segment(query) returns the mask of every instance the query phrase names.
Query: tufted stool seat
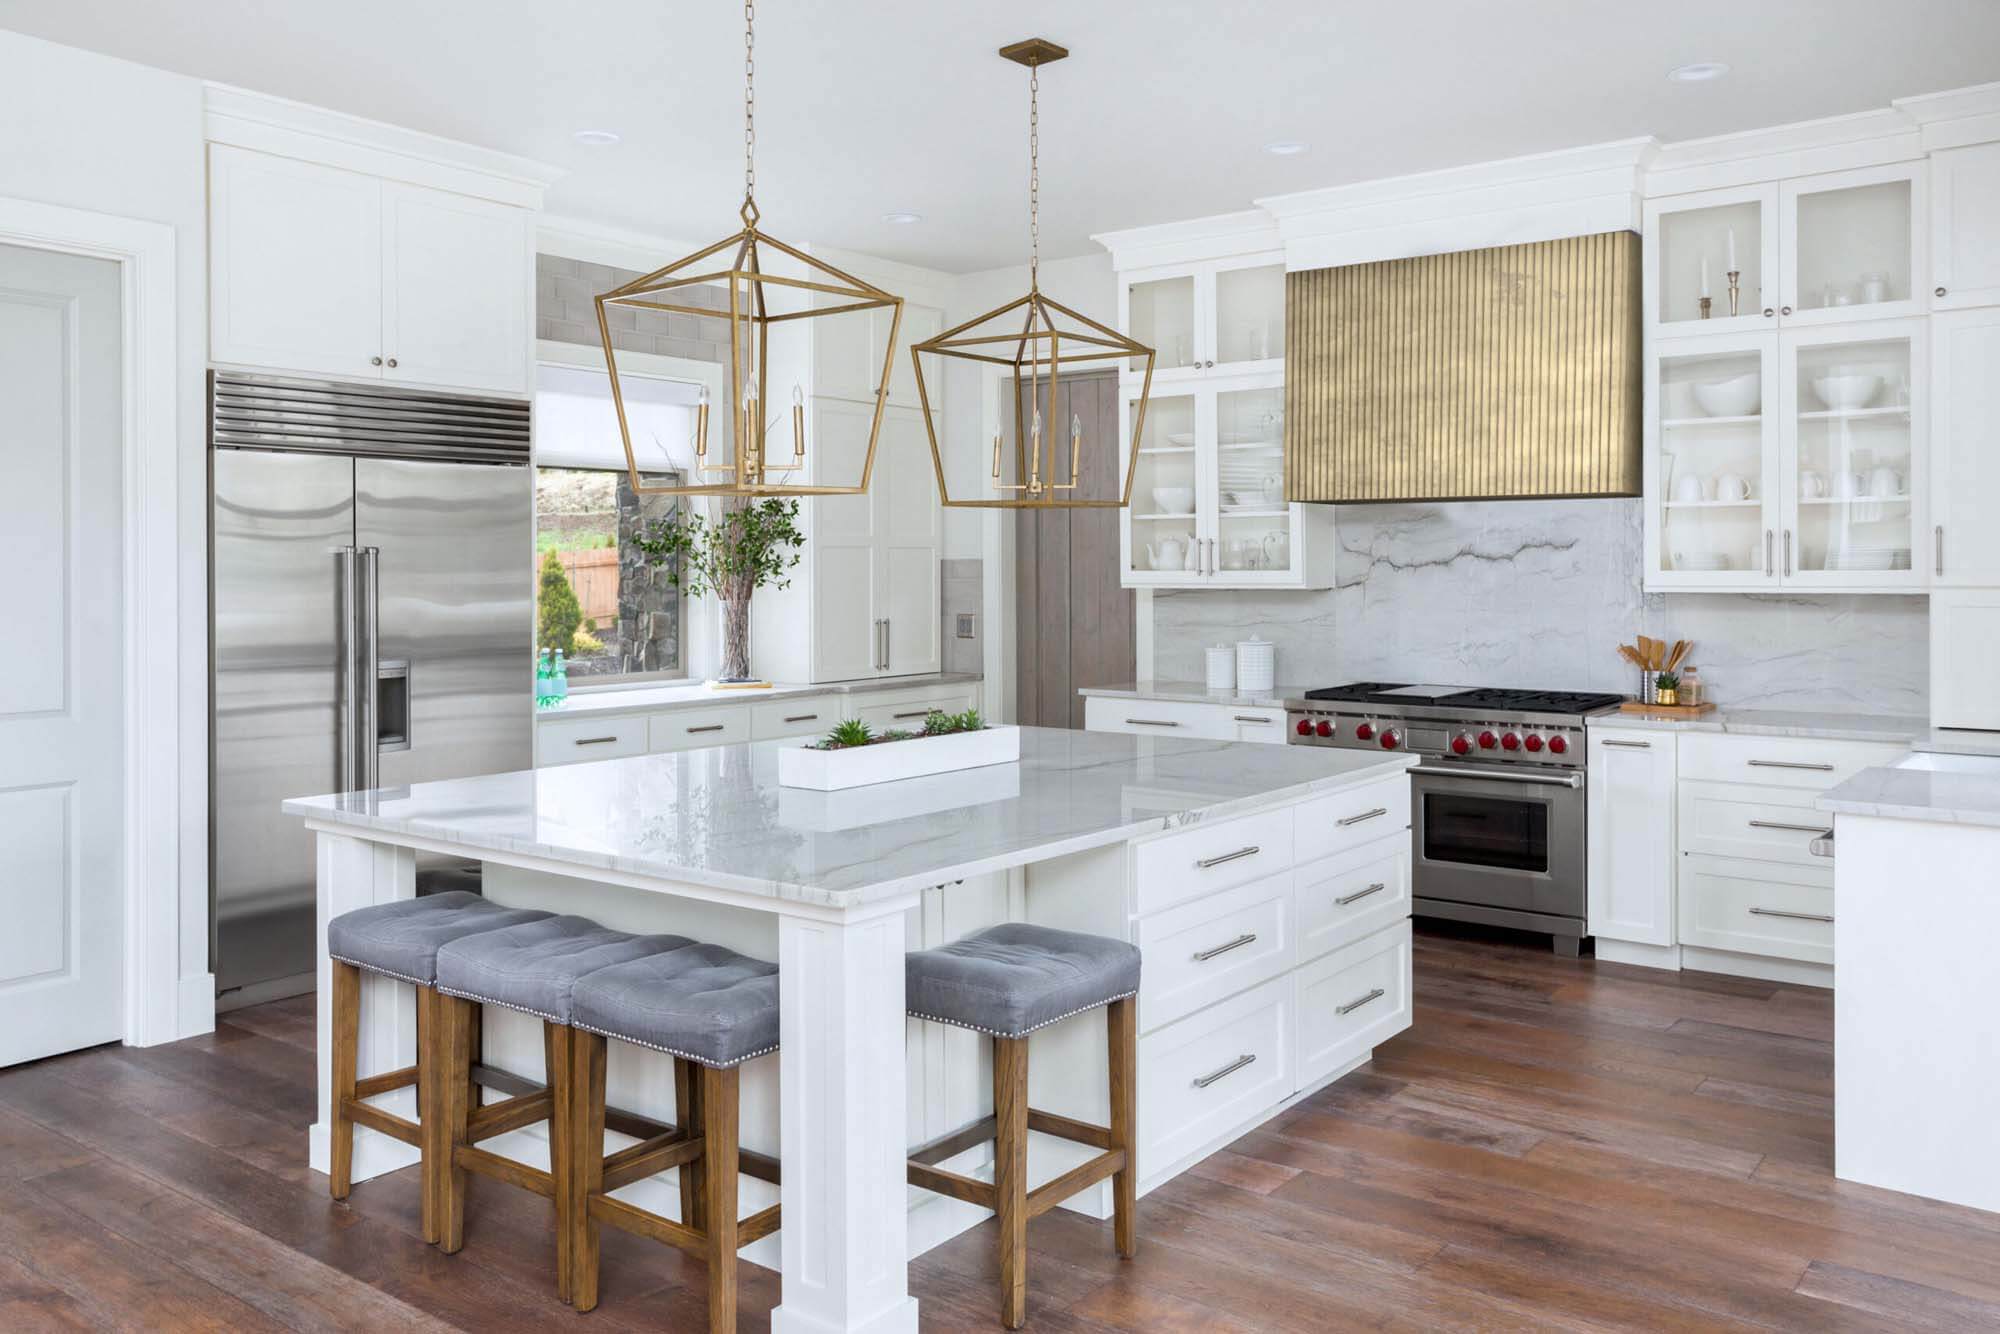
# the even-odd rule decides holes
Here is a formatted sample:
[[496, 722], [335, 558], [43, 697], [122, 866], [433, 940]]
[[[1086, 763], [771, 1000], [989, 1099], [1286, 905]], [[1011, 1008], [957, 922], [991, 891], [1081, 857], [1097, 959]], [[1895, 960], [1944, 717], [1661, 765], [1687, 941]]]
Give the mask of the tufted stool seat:
[[355, 909], [333, 918], [327, 925], [328, 954], [335, 960], [422, 986], [434, 985], [438, 953], [442, 947], [464, 936], [549, 918], [549, 912], [504, 908], [468, 891], [454, 891]]
[[[577, 982], [573, 997], [577, 1164], [570, 1174], [574, 1223], [572, 1301], [580, 1312], [593, 1308], [598, 1293], [599, 1223], [665, 1241], [707, 1261], [710, 1329], [715, 1334], [736, 1330], [737, 1249], [777, 1229], [780, 1209], [775, 1204], [747, 1218], [738, 1219], [738, 1172], [776, 1175], [744, 1164], [738, 1142], [740, 1065], [778, 1049], [779, 979], [777, 966], [713, 944], [689, 943], [594, 972]], [[678, 1128], [608, 1156], [604, 1153], [606, 1041], [610, 1037], [674, 1056]], [[611, 1196], [611, 1190], [678, 1167], [682, 1217], [677, 1222]]]
[[[1009, 1329], [1019, 1329], [1026, 1321], [1026, 1222], [1070, 1196], [1109, 1177], [1113, 1180], [1114, 1240], [1120, 1257], [1135, 1254], [1136, 995], [1141, 977], [1141, 952], [1124, 940], [1008, 922], [980, 931], [952, 943], [906, 955], [906, 1007], [910, 1016], [970, 1029], [993, 1038], [994, 1116], [915, 1150], [908, 1163], [909, 1183], [995, 1210], [1000, 1225], [1001, 1321]], [[1030, 1109], [1027, 1099], [1029, 1034], [1100, 1006], [1107, 1008], [1110, 1126], [1097, 1126]], [[1031, 1192], [1027, 1189], [1027, 1139], [1030, 1130], [1098, 1148], [1100, 1154]], [[989, 1138], [995, 1143], [994, 1177], [990, 1183], [936, 1166]]]

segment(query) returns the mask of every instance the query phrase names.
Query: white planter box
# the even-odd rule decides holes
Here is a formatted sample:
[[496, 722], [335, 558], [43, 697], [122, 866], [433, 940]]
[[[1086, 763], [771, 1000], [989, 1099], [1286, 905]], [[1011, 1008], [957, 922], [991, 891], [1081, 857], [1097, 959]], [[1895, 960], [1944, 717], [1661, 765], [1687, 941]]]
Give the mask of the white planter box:
[[969, 732], [833, 750], [792, 747], [778, 752], [780, 786], [832, 791], [1019, 761], [1020, 745], [1019, 727], [1003, 726]]

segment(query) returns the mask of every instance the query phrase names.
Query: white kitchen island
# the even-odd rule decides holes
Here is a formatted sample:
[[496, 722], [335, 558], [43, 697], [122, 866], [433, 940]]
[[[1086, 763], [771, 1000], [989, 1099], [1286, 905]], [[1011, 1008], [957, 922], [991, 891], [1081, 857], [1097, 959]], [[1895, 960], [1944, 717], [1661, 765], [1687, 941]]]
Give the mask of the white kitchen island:
[[[911, 1331], [917, 1324], [906, 1259], [980, 1220], [985, 1211], [905, 1187], [905, 1153], [990, 1112], [990, 1056], [978, 1035], [905, 1020], [903, 954], [1009, 919], [1114, 935], [1142, 946], [1137, 1170], [1142, 1193], [1357, 1064], [1410, 1021], [1408, 756], [1024, 728], [1020, 763], [827, 795], [777, 786], [775, 743], [739, 745], [285, 802], [319, 836], [319, 1118], [310, 1140], [313, 1167], [327, 1169], [329, 1014], [325, 922], [350, 909], [414, 895], [419, 858], [446, 855], [483, 862], [486, 895], [499, 903], [583, 914], [620, 930], [685, 933], [780, 962], [781, 1053], [744, 1070], [744, 1145], [781, 1158], [782, 1188], [744, 1180], [745, 1212], [782, 1196], [784, 1227], [744, 1254], [783, 1273], [777, 1331]], [[1108, 1115], [1104, 1024], [1077, 1021], [1037, 1033], [1029, 1060], [1035, 1106], [1103, 1124]], [[361, 1074], [414, 1061], [414, 1007], [408, 987], [370, 977], [362, 997]], [[614, 1042], [608, 1095], [613, 1106], [666, 1120], [674, 1115], [670, 1061]], [[539, 1083], [542, 1047], [536, 1020], [488, 1008], [484, 1063]], [[411, 1164], [414, 1150], [360, 1128], [354, 1157], [357, 1181]], [[1058, 1174], [1086, 1152], [1037, 1136], [1029, 1160], [1034, 1182]], [[489, 1142], [496, 1151], [532, 1161], [547, 1154], [540, 1126]], [[651, 1208], [678, 1213], [668, 1177], [628, 1187]], [[976, 1175], [991, 1149], [973, 1148], [949, 1165]], [[1108, 1186], [1072, 1206], [1103, 1216]]]

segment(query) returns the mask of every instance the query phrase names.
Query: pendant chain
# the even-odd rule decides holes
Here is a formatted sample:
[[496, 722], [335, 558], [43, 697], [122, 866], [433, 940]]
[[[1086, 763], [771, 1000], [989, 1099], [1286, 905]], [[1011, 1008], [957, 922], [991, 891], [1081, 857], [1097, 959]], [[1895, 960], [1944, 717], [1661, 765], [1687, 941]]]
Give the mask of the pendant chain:
[[745, 131], [744, 138], [746, 202], [754, 197], [755, 176], [754, 155], [755, 146], [754, 39], [754, 0], [746, 0], [744, 7], [745, 26]]
[[1038, 104], [1039, 74], [1038, 63], [1031, 62], [1030, 99], [1030, 235], [1031, 243], [1030, 290], [1038, 290], [1039, 228], [1039, 115]]

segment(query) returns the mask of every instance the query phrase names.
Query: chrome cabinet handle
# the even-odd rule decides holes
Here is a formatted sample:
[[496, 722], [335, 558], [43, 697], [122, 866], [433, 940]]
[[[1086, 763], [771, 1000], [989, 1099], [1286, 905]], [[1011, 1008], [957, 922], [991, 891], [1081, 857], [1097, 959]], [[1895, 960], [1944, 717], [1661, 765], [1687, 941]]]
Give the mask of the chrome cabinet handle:
[[583, 746], [612, 743], [619, 739], [615, 735], [603, 736], [577, 739], [572, 743], [577, 746]]
[[920, 710], [898, 712], [892, 715], [892, 720], [899, 720], [928, 717], [932, 710], [928, 709], [918, 709]]
[[1809, 844], [1809, 851], [1813, 856], [1831, 859], [1835, 857], [1835, 840], [1833, 836], [1812, 839]]
[[1268, 724], [1274, 720], [1267, 717], [1248, 715], [1233, 715], [1234, 721], [1253, 724]]
[[1772, 559], [1774, 531], [1767, 529], [1765, 534], [1764, 567], [1767, 576], [1775, 576], [1776, 569]]
[[1945, 573], [1944, 564], [1944, 530], [1942, 525], [1937, 525], [1934, 530], [1935, 556], [1935, 574], [1940, 577]]
[[1337, 1007], [1336, 1015], [1343, 1016], [1370, 1003], [1386, 994], [1385, 989], [1375, 988], [1365, 995], [1344, 1005]]
[[1248, 845], [1235, 851], [1204, 859], [1197, 859], [1194, 864], [1199, 869], [1207, 869], [1247, 857], [1257, 855], [1262, 849], [1256, 845]]
[[1159, 727], [1178, 727], [1182, 725], [1179, 721], [1128, 717], [1123, 721], [1128, 725]]
[[1748, 821], [1749, 827], [1795, 832], [1809, 833], [1821, 837], [1831, 837], [1834, 831], [1830, 827], [1753, 819]]
[[1788, 529], [1783, 531], [1784, 559], [1783, 573], [1788, 577], [1793, 574], [1792, 531]]
[[1937, 286], [1934, 290], [1934, 295], [1941, 298], [1947, 294], [1947, 288], [1944, 286]]
[[1760, 767], [1827, 772], [1833, 771], [1835, 767], [1832, 763], [1794, 762], [1761, 760], [1753, 759], [1745, 762], [1750, 767]]
[[1608, 747], [1633, 748], [1645, 748], [1649, 749], [1651, 745], [1650, 741], [1604, 738], [1601, 743]]
[[1753, 907], [1748, 910], [1753, 915], [1830, 924], [1834, 922], [1834, 917], [1830, 915], [1806, 913]]
[[690, 726], [684, 729], [687, 734], [698, 734], [725, 730], [726, 724], [710, 724], [712, 725]]
[[800, 715], [790, 715], [783, 718], [783, 723], [790, 724], [805, 721], [813, 721], [818, 719], [819, 715], [815, 713]]
[[1245, 933], [1237, 938], [1206, 950], [1197, 952], [1191, 956], [1194, 961], [1205, 962], [1234, 950], [1255, 942], [1258, 938], [1256, 933]]
[[1368, 811], [1348, 817], [1341, 818], [1336, 821], [1338, 826], [1347, 827], [1370, 819], [1379, 817], [1387, 814], [1387, 808], [1378, 807]]
[[1773, 309], [1769, 307], [1765, 307], [1762, 313], [1765, 318], [1772, 318], [1775, 313]]
[[1793, 313], [1792, 307], [1786, 305], [1780, 307], [1780, 313], [1783, 315], [1788, 316]]
[[1570, 788], [1574, 789], [1583, 786], [1584, 776], [1577, 772], [1545, 776], [1533, 773], [1502, 770], [1491, 772], [1459, 767], [1420, 765], [1410, 770], [1413, 775], [1469, 778], [1481, 781]]
[[383, 358], [379, 355], [370, 358], [370, 364], [374, 366], [381, 366], [383, 363]]
[[1335, 899], [1336, 906], [1345, 906], [1385, 890], [1387, 886], [1385, 882], [1374, 882], [1364, 889]]
[[398, 366], [397, 358], [391, 357], [387, 359], [386, 365], [390, 368], [394, 368]]
[[1193, 1088], [1204, 1089], [1231, 1074], [1253, 1063], [1257, 1057], [1253, 1054], [1244, 1054], [1208, 1075], [1193, 1080]]

